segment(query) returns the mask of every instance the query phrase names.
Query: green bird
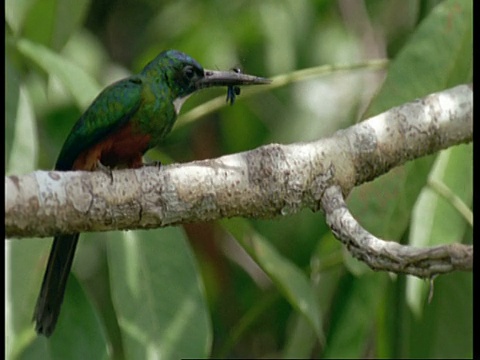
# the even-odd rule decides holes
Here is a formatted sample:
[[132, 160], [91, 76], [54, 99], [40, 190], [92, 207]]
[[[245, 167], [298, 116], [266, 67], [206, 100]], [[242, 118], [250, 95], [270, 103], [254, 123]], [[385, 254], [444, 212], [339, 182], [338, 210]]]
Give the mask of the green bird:
[[[234, 71], [220, 71], [206, 70], [193, 58], [177, 50], [169, 50], [160, 53], [157, 57], [145, 66], [141, 72], [112, 84], [102, 91], [75, 124], [61, 150], [54, 169], [61, 171], [78, 170], [92, 171], [105, 166], [111, 168], [119, 167], [136, 168], [143, 166], [142, 157], [146, 151], [160, 144], [164, 138], [171, 130], [183, 103], [194, 92], [204, 88], [216, 86], [228, 86], [227, 101], [233, 103], [235, 96], [239, 94], [239, 85], [269, 84], [270, 80]], [[67, 281], [71, 269], [79, 234], [55, 235], [33, 317], [37, 333], [48, 337], [53, 333], [59, 316]]]

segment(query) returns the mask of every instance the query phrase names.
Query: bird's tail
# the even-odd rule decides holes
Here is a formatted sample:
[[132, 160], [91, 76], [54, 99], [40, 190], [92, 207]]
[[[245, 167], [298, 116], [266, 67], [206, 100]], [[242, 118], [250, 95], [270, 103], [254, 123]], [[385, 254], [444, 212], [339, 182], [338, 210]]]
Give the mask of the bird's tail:
[[36, 323], [35, 328], [38, 334], [42, 334], [48, 337], [52, 334], [57, 322], [64, 296], [67, 281], [71, 268], [79, 236], [78, 232], [77, 234], [56, 236], [51, 249], [46, 269], [40, 291], [35, 308], [33, 319]]

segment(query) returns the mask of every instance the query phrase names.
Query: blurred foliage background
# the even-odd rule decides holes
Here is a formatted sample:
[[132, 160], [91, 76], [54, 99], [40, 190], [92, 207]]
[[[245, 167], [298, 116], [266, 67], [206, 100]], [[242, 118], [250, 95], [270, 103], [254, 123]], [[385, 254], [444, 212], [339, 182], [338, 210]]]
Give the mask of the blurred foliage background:
[[[283, 86], [264, 87], [256, 93], [244, 89], [233, 107], [225, 105], [217, 111], [179, 123], [161, 148], [152, 150], [146, 156], [164, 163], [193, 161], [248, 150], [271, 142], [288, 143], [316, 140], [395, 105], [472, 80], [472, 0], [333, 1], [281, 0], [254, 1], [50, 0], [7, 0], [5, 6], [6, 138], [6, 173], [20, 175], [39, 169], [51, 169], [66, 136], [76, 120], [103, 87], [140, 69], [163, 49], [173, 48], [186, 52], [207, 68], [224, 69], [239, 67], [248, 73], [267, 77], [290, 76]], [[49, 339], [35, 337], [31, 318], [50, 247], [50, 239], [25, 239], [6, 242], [6, 358], [13, 359], [113, 358], [117, 359], [209, 357], [217, 358], [446, 357], [473, 357], [472, 274], [461, 272], [438, 277], [433, 283], [403, 276], [374, 272], [351, 257], [329, 231], [321, 214], [303, 210], [295, 213], [286, 212], [273, 219], [234, 219], [155, 230], [82, 234], [56, 333]], [[472, 243], [472, 144], [459, 146], [412, 162], [352, 191], [348, 204], [363, 226], [376, 235], [407, 244], [423, 246], [454, 242]], [[181, 111], [183, 115], [215, 96], [225, 99], [225, 89], [209, 90], [192, 96]], [[440, 182], [466, 206], [460, 210], [434, 190]], [[295, 71], [314, 68], [308, 79]], [[376, 59], [389, 59], [388, 67], [375, 65]], [[430, 303], [426, 300], [431, 290], [434, 294]], [[331, 64], [335, 68], [315, 68]]]

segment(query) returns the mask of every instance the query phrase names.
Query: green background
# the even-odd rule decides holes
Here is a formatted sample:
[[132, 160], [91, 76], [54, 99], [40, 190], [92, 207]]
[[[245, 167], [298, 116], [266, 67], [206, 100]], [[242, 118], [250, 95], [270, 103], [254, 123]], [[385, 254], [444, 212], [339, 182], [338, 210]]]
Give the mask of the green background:
[[[274, 142], [287, 144], [318, 139], [391, 107], [472, 80], [472, 0], [431, 1], [322, 1], [290, 0], [266, 1], [174, 0], [168, 1], [6, 0], [6, 20], [6, 173], [21, 175], [37, 169], [51, 169], [65, 138], [75, 121], [103, 87], [142, 68], [163, 49], [173, 48], [186, 52], [209, 69], [242, 68], [244, 72], [267, 77], [291, 75], [284, 85], [241, 94], [233, 107], [225, 105], [225, 89], [207, 90], [192, 96], [182, 110], [182, 116], [217, 95], [225, 106], [202, 117], [183, 118], [161, 147], [150, 151], [146, 157], [168, 163], [210, 158], [246, 150]], [[306, 209], [270, 220], [236, 219], [155, 230], [82, 234], [57, 329], [49, 340], [35, 335], [31, 318], [50, 246], [50, 239], [6, 240], [6, 357], [10, 359], [133, 359], [222, 358], [455, 357], [473, 357], [473, 290], [471, 273], [454, 273], [436, 278], [432, 301], [428, 304], [429, 282], [405, 276], [374, 272], [350, 257], [326, 226], [323, 215]], [[429, 180], [443, 183], [471, 209], [472, 199], [472, 144], [455, 147], [408, 163], [374, 181], [356, 188], [348, 198], [349, 206], [362, 225], [377, 236], [407, 244], [426, 246], [455, 242], [472, 243], [472, 226], [462, 214], [428, 185]], [[388, 57], [388, 68], [381, 72], [369, 61]], [[315, 67], [308, 80], [294, 71]], [[345, 66], [343, 71], [317, 69], [321, 65]]]

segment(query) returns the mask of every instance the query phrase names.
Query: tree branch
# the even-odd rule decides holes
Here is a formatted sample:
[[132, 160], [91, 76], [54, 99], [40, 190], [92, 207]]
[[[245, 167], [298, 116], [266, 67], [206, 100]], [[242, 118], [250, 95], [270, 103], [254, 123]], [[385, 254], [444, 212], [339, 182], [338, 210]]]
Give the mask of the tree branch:
[[455, 243], [427, 248], [417, 248], [412, 246], [402, 245], [395, 242], [378, 239], [360, 226], [349, 211], [343, 197], [341, 190], [338, 186], [332, 186], [326, 190], [322, 199], [322, 208], [326, 216], [327, 223], [335, 236], [344, 244], [352, 255], [364, 262], [373, 269], [413, 275], [424, 278], [431, 278], [437, 274], [446, 273], [456, 270], [473, 270], [473, 246], [469, 246]]
[[454, 245], [432, 248], [428, 251], [416, 252], [408, 247], [374, 238], [358, 225], [348, 211], [343, 200], [353, 187], [371, 180], [412, 159], [430, 154], [455, 145], [472, 141], [473, 127], [473, 91], [471, 86], [461, 85], [426, 97], [393, 109], [315, 142], [286, 145], [272, 144], [247, 152], [225, 156], [215, 159], [166, 166], [112, 171], [112, 178], [103, 172], [71, 172], [37, 171], [27, 175], [6, 177], [5, 219], [6, 237], [50, 236], [61, 233], [153, 228], [189, 222], [205, 221], [236, 216], [266, 218], [294, 213], [306, 206], [317, 212], [321, 206], [335, 235], [348, 246], [353, 255], [367, 262], [370, 266], [397, 272], [405, 272], [423, 277], [455, 269], [471, 269], [472, 246]]

